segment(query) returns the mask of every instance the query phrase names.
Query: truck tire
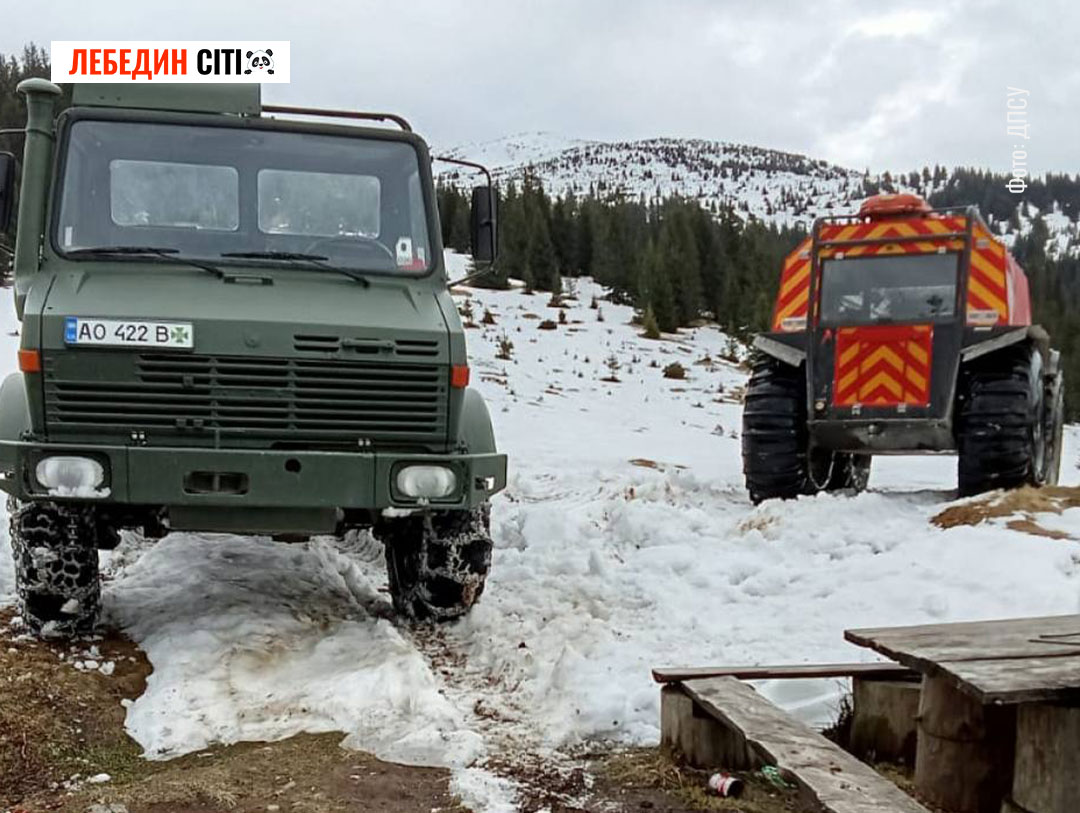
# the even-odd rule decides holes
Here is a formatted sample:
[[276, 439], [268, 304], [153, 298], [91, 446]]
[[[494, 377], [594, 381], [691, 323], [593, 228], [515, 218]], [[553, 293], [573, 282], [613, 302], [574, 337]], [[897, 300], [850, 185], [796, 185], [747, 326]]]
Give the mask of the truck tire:
[[395, 610], [404, 617], [416, 620], [450, 621], [466, 615], [482, 594], [490, 567], [493, 543], [490, 534], [490, 507], [487, 503], [470, 511], [431, 511], [383, 521], [376, 530], [385, 547], [390, 591]]
[[969, 496], [1000, 488], [1014, 488], [1027, 484], [1040, 484], [1040, 459], [1046, 454], [1046, 440], [1042, 426], [1043, 395], [1041, 386], [1033, 374], [1032, 348], [1025, 343], [981, 357], [962, 367], [957, 412], [958, 488], [961, 496]]
[[10, 516], [10, 534], [15, 566], [18, 612], [32, 633], [47, 638], [66, 638], [93, 633], [100, 614], [101, 594], [95, 524], [92, 510], [80, 506], [42, 502], [21, 504], [12, 499], [8, 505]]

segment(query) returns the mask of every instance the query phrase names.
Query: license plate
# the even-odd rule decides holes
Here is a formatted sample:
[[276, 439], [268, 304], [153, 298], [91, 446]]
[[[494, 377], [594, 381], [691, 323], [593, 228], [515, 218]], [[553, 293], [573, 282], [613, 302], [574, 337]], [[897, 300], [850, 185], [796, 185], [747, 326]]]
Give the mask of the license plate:
[[64, 341], [70, 345], [115, 346], [136, 346], [162, 348], [191, 349], [193, 345], [193, 328], [190, 322], [172, 322], [138, 321], [68, 317], [65, 322]]

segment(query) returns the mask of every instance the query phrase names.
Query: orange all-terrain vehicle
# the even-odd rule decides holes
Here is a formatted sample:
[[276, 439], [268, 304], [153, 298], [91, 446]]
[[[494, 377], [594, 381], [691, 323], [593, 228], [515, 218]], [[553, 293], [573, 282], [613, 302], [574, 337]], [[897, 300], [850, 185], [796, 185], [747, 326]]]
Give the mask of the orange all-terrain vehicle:
[[866, 485], [873, 454], [957, 453], [959, 489], [965, 495], [1001, 487], [1056, 483], [1061, 454], [1063, 419], [1063, 383], [1058, 351], [1050, 349], [1048, 333], [1032, 323], [1027, 275], [974, 208], [936, 210], [916, 195], [878, 195], [865, 201], [856, 215], [818, 219], [810, 235], [785, 260], [770, 332], [755, 338], [755, 358], [743, 414], [743, 461], [747, 486], [753, 501]]

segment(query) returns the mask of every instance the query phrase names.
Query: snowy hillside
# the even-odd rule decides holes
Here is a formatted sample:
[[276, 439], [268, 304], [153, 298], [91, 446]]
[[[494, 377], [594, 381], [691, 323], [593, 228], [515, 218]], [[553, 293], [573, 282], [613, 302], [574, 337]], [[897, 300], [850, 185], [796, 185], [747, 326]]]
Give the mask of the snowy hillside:
[[[864, 196], [864, 180], [881, 183], [882, 177], [800, 155], [747, 145], [697, 139], [658, 138], [633, 141], [611, 142], [572, 139], [545, 132], [535, 132], [457, 146], [440, 154], [477, 161], [490, 167], [500, 181], [519, 180], [527, 170], [533, 172], [548, 191], [558, 196], [571, 192], [579, 197], [593, 191], [600, 196], [621, 194], [631, 199], [665, 198], [675, 194], [698, 201], [707, 207], [730, 207], [741, 214], [781, 225], [809, 227], [817, 216], [853, 213]], [[1056, 206], [1040, 212], [1033, 206], [1020, 217], [1020, 233], [1028, 234], [1033, 216], [1041, 213], [1051, 233], [1046, 251], [1056, 257], [1067, 250], [1080, 251], [1080, 223], [1067, 217]], [[927, 178], [912, 186], [907, 173], [896, 173], [894, 180], [896, 190], [929, 196], [945, 181]], [[459, 171], [447, 168], [441, 175], [452, 180]], [[1007, 234], [1007, 221], [995, 225]]]
[[[477, 809], [512, 810], [513, 786], [483, 767], [496, 754], [503, 766], [542, 755], [547, 763], [572, 761], [575, 746], [620, 742], [655, 743], [659, 733], [659, 691], [648, 676], [650, 666], [858, 660], [872, 656], [843, 642], [842, 631], [851, 627], [1077, 612], [1080, 599], [1080, 508], [1036, 519], [1068, 537], [1057, 539], [1010, 530], [1004, 520], [940, 530], [929, 521], [954, 498], [952, 458], [875, 459], [871, 490], [858, 496], [829, 495], [752, 507], [742, 486], [739, 439], [743, 369], [724, 359], [730, 344], [719, 330], [707, 326], [659, 341], [640, 339], [629, 308], [611, 305], [589, 280], [580, 280], [561, 317], [545, 295], [470, 290], [457, 297], [478, 325], [468, 331], [474, 383], [490, 403], [500, 444], [510, 456], [510, 486], [493, 504], [494, 563], [487, 591], [469, 619], [448, 627], [411, 629], [397, 624], [390, 613], [380, 544], [368, 535], [290, 545], [256, 537], [174, 534], [154, 546], [132, 536], [106, 560], [106, 620], [138, 641], [155, 667], [144, 694], [128, 704], [127, 729], [153, 759], [195, 751], [212, 742], [276, 739], [301, 731], [346, 731], [346, 744], [395, 760], [457, 765], [454, 789]], [[810, 680], [765, 686], [766, 693], [808, 720], [824, 721], [836, 710], [841, 684]], [[1080, 433], [1069, 428], [1063, 481], [1077, 483]], [[0, 605], [12, 601], [11, 564], [5, 545], [0, 555]], [[686, 380], [665, 379], [662, 369], [676, 360], [688, 370]], [[4, 334], [3, 363], [13, 365], [15, 338]], [[0, 314], [12, 324], [6, 296]], [[480, 325], [487, 310], [495, 324]]]
[[743, 213], [779, 223], [808, 225], [818, 216], [861, 196], [863, 174], [795, 154], [718, 141], [662, 138], [621, 142], [608, 142], [567, 139], [541, 132], [460, 146], [444, 154], [487, 164], [501, 180], [520, 178], [525, 169], [531, 169], [551, 193], [559, 195], [571, 192], [580, 197], [592, 190], [599, 196], [621, 194], [629, 198], [665, 198], [674, 194], [695, 199], [708, 206], [730, 206]]

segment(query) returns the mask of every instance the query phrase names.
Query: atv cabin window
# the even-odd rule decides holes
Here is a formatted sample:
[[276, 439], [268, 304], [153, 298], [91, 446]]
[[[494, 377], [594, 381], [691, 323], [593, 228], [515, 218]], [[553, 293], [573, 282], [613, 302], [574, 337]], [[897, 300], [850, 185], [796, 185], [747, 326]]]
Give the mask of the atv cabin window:
[[[317, 273], [326, 266], [373, 273], [417, 273], [430, 269], [429, 221], [417, 150], [407, 141], [306, 131], [280, 131], [251, 126], [209, 126], [173, 123], [80, 119], [72, 123], [67, 134], [54, 241], [59, 252], [117, 246], [149, 246], [174, 250], [170, 257], [207, 260], [219, 265], [257, 265], [265, 269], [285, 267]], [[277, 255], [260, 257], [229, 257], [238, 254]]]
[[955, 317], [956, 309], [959, 255], [955, 253], [938, 254], [911, 254], [860, 256], [842, 259], [828, 259], [823, 262], [821, 302], [821, 324], [840, 325], [944, 321]]

